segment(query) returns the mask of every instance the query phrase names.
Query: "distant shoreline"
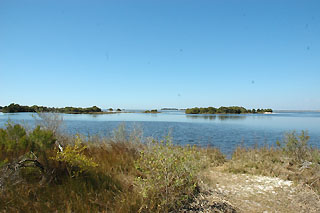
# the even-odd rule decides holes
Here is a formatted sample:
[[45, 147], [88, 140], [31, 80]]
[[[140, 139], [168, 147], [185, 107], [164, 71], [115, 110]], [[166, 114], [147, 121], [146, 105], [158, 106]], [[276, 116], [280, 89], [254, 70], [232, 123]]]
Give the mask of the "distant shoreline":
[[[76, 107], [68, 107], [60, 108], [41, 106], [34, 105], [32, 106], [25, 106], [13, 103], [7, 106], [1, 107], [2, 112], [5, 113], [10, 113], [29, 112], [52, 112], [70, 114], [96, 114], [109, 113], [107, 112], [103, 112], [99, 107], [95, 106], [90, 107], [86, 108]], [[117, 111], [115, 112], [120, 112], [121, 110]]]
[[320, 110], [274, 110], [274, 112], [320, 112]]
[[198, 107], [183, 109], [176, 108], [172, 107], [168, 107], [162, 108], [158, 112], [156, 109], [152, 110], [138, 109], [129, 109], [123, 110], [125, 109], [109, 110], [112, 108], [106, 109], [102, 109], [95, 106], [86, 108], [76, 107], [66, 107], [60, 108], [40, 106], [35, 105], [31, 106], [24, 106], [17, 104], [13, 103], [7, 106], [0, 106], [0, 112], [5, 113], [36, 112], [49, 112], [67, 114], [104, 114], [127, 113], [159, 113], [162, 111], [185, 111], [186, 114], [247, 114], [266, 114], [283, 113], [316, 112], [320, 112], [320, 110], [296, 110], [280, 109], [276, 110], [268, 109], [258, 109], [255, 111], [241, 107], [236, 106], [228, 107], [222, 107], [218, 108], [210, 107], [206, 108]]

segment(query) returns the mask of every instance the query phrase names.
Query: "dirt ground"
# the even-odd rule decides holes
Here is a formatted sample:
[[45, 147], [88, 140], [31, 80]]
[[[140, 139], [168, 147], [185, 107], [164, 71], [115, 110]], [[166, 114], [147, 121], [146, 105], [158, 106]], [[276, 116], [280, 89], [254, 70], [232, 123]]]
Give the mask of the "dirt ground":
[[195, 199], [190, 205], [190, 207], [183, 210], [182, 212], [259, 212], [263, 213], [278, 212], [309, 212], [320, 212], [320, 202], [319, 195], [314, 192], [306, 186], [298, 185], [295, 184], [291, 181], [286, 181], [278, 178], [243, 174], [235, 174], [224, 172], [218, 168], [213, 168], [204, 173], [204, 181], [200, 188], [200, 192]]

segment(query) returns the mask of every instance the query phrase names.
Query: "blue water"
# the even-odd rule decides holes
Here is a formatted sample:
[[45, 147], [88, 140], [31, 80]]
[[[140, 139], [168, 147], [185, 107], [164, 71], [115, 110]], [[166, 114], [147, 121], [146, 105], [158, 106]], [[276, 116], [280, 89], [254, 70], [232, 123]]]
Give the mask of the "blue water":
[[[99, 115], [79, 114], [62, 114], [64, 122], [63, 127], [66, 132], [70, 134], [80, 133], [86, 135], [93, 135], [110, 136], [113, 130], [117, 128], [120, 124], [124, 123], [129, 131], [137, 127], [141, 129], [146, 137], [150, 136], [160, 139], [167, 135], [170, 131], [174, 143], [179, 144], [194, 144], [204, 146], [214, 146], [220, 148], [225, 154], [230, 155], [237, 145], [253, 146], [255, 145], [274, 144], [278, 140], [282, 140], [285, 132], [295, 130], [298, 132], [302, 130], [307, 130], [310, 136], [310, 144], [314, 146], [320, 147], [320, 112], [282, 112], [271, 114], [252, 114], [230, 115], [187, 115], [180, 111], [166, 112], [168, 111], [156, 114], [134, 113], [104, 114]], [[0, 127], [4, 127], [8, 119], [16, 123], [22, 123], [31, 127], [35, 124], [34, 113], [0, 113]]]

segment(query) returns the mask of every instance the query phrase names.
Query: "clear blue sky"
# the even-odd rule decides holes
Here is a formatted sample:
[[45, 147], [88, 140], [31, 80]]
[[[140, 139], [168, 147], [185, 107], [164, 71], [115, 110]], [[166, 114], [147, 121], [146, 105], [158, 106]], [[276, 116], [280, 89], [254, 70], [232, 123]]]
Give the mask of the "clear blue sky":
[[103, 108], [112, 107], [132, 109], [145, 108], [211, 106], [215, 107], [237, 105], [249, 108], [298, 109], [320, 109], [320, 0], [314, 0], [235, 0], [231, 1], [225, 0], [148, 0], [142, 1], [106, 0], [102, 1], [94, 0], [0, 0], [0, 105], [4, 106], [14, 102], [24, 105], [67, 106], [78, 106], [83, 107], [95, 105]]

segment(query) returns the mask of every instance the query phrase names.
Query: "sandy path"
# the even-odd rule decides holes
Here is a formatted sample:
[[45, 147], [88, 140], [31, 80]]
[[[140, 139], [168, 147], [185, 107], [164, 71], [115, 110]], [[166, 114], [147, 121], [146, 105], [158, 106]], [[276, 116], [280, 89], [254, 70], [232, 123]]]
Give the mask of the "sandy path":
[[241, 174], [236, 174], [226, 173], [215, 170], [210, 170], [206, 176], [210, 185], [213, 189], [215, 193], [227, 200], [243, 212], [320, 212], [320, 204], [319, 197], [312, 191], [306, 187], [296, 186], [293, 182], [271, 177], [260, 176]]
[[293, 182], [271, 177], [259, 176], [243, 174], [234, 174], [223, 172], [218, 169], [214, 168], [205, 173], [205, 182], [202, 186], [199, 194], [188, 210], [183, 212], [260, 212], [264, 213], [275, 212], [320, 212], [320, 203], [319, 196], [311, 190], [305, 186], [296, 186]]

